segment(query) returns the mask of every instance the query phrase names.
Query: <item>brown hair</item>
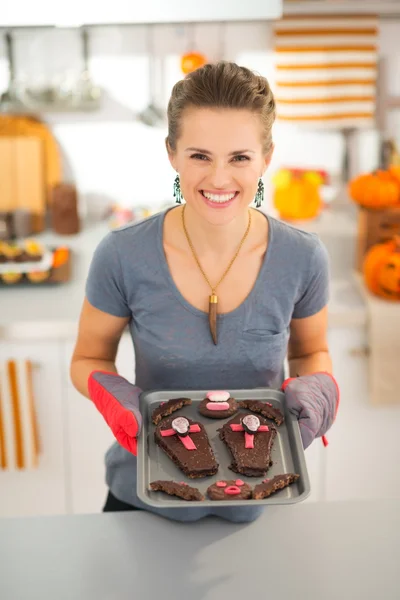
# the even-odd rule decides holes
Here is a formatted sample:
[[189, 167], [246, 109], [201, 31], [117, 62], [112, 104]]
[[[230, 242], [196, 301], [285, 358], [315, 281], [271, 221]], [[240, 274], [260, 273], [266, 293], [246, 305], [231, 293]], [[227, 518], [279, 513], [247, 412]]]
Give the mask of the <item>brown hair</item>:
[[271, 130], [275, 117], [275, 101], [267, 79], [254, 73], [249, 69], [232, 62], [221, 61], [213, 64], [207, 64], [191, 73], [174, 85], [168, 105], [168, 135], [166, 139], [167, 148], [175, 152], [177, 140], [180, 134], [180, 127], [182, 116], [185, 110], [190, 107], [246, 109], [259, 114], [264, 132], [263, 148], [266, 154], [272, 147], [272, 135]]

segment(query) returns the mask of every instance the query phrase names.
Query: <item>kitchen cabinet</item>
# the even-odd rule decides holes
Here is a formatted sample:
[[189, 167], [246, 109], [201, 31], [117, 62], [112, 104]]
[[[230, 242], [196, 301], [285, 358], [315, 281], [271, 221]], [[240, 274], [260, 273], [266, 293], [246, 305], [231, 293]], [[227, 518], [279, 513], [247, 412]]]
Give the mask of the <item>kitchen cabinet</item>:
[[82, 24], [93, 24], [98, 25], [132, 23], [168, 23], [225, 21], [253, 21], [279, 18], [282, 14], [282, 0], [248, 0], [244, 2], [216, 2], [212, 0], [204, 0], [198, 3], [190, 2], [183, 0], [169, 0], [167, 5], [163, 0], [149, 0], [145, 2], [133, 2], [129, 0], [115, 0], [110, 4], [101, 5], [90, 0], [84, 0], [77, 4], [73, 3], [57, 4], [44, 0], [38, 0], [32, 5], [25, 0], [16, 0], [8, 4], [6, 10], [2, 14], [2, 26], [36, 26], [45, 25], [74, 26]]
[[60, 345], [56, 342], [0, 342], [0, 361], [27, 359], [33, 363], [33, 389], [42, 451], [37, 469], [28, 470], [0, 471], [0, 517], [19, 517], [54, 514], [64, 514], [66, 510], [66, 482], [67, 478], [66, 461], [66, 404], [64, 394]]
[[[100, 512], [106, 497], [107, 489], [105, 482], [105, 475], [104, 456], [106, 451], [114, 441], [114, 437], [108, 426], [92, 402], [80, 394], [73, 386], [69, 377], [69, 367], [74, 345], [73, 341], [64, 343], [63, 352], [63, 363], [66, 394], [66, 405], [68, 440], [68, 482], [69, 510], [73, 513], [91, 513]], [[116, 363], [119, 373], [133, 382], [134, 374], [134, 354], [131, 340], [128, 335], [124, 335], [121, 339], [119, 346]]]
[[341, 389], [340, 406], [336, 422], [329, 433], [329, 445], [326, 451], [326, 500], [349, 500], [400, 497], [400, 446], [399, 442], [400, 418], [400, 406], [374, 406], [369, 403], [368, 392], [368, 356], [365, 350], [367, 346], [367, 333], [364, 328], [355, 327], [330, 330], [329, 339], [335, 373]]

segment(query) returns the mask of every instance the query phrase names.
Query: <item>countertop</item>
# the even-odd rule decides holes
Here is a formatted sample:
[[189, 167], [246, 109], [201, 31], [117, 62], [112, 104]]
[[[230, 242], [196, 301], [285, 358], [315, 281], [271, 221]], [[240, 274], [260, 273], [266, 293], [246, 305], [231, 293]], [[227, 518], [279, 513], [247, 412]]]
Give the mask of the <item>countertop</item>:
[[[81, 233], [73, 236], [58, 236], [48, 231], [36, 237], [47, 244], [65, 244], [71, 247], [73, 254], [73, 269], [71, 282], [55, 286], [5, 287], [0, 288], [0, 339], [20, 340], [39, 339], [75, 339], [79, 316], [84, 295], [85, 281], [93, 252], [98, 243], [109, 232], [105, 222], [87, 223]], [[303, 229], [316, 232], [326, 245], [331, 256], [332, 269], [331, 284], [331, 299], [329, 305], [329, 322], [331, 327], [362, 325], [366, 322], [366, 304], [352, 276], [356, 224], [354, 214], [345, 209], [331, 210], [322, 213], [320, 218], [312, 222], [295, 225]]]
[[367, 502], [307, 503], [283, 507], [269, 507], [255, 523], [241, 525], [228, 523], [212, 518], [190, 524], [176, 523], [145, 512], [112, 513], [91, 515], [0, 520], [0, 598], [7, 600], [141, 600], [159, 599], [192, 600], [242, 600], [246, 598], [276, 598], [280, 600], [399, 600], [398, 559], [400, 555], [400, 500]]

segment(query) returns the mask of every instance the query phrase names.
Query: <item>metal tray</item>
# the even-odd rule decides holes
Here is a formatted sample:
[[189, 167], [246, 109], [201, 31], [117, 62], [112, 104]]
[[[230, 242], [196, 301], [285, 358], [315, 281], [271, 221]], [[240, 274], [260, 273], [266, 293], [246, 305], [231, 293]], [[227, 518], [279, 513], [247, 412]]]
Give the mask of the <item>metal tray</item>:
[[[271, 455], [273, 463], [265, 477], [248, 477], [234, 473], [228, 467], [231, 461], [231, 455], [224, 443], [220, 440], [218, 430], [228, 419], [212, 419], [202, 416], [198, 411], [198, 405], [205, 396], [208, 391], [154, 391], [141, 394], [140, 402], [143, 426], [138, 442], [137, 482], [137, 495], [146, 505], [161, 508], [200, 506], [264, 505], [291, 504], [305, 500], [311, 491], [304, 453], [297, 419], [285, 410], [284, 393], [279, 391], [265, 388], [258, 388], [250, 390], [230, 390], [230, 395], [238, 400], [250, 399], [267, 401], [284, 412], [285, 422], [277, 428], [278, 434], [275, 439]], [[161, 402], [178, 397], [187, 397], [192, 399], [192, 405], [184, 407], [173, 414], [177, 416], [186, 416], [205, 425], [207, 432], [219, 466], [218, 474], [200, 479], [187, 478], [154, 441], [155, 427], [151, 419], [152, 412]], [[150, 482], [160, 479], [164, 480], [183, 481], [196, 488], [205, 495], [208, 487], [218, 480], [239, 478], [248, 483], [253, 487], [266, 477], [271, 479], [274, 475], [295, 472], [300, 475], [298, 481], [263, 500], [240, 500], [214, 501], [210, 500], [189, 502], [160, 492], [155, 492], [150, 489]]]

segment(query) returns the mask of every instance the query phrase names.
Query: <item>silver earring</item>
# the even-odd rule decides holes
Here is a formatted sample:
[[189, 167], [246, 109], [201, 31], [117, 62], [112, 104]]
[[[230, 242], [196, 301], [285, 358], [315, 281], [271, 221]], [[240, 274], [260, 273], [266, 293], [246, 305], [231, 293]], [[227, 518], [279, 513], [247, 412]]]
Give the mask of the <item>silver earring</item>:
[[259, 208], [264, 200], [264, 184], [262, 179], [260, 177], [258, 184], [257, 193], [256, 191], [255, 200], [254, 198], [255, 202], [257, 208]]
[[173, 190], [173, 195], [177, 204], [182, 204], [183, 197], [182, 194], [180, 184], [180, 180], [179, 175], [177, 175], [174, 181]]

